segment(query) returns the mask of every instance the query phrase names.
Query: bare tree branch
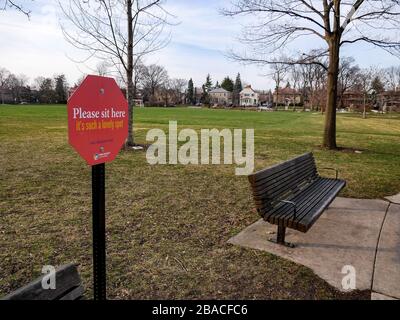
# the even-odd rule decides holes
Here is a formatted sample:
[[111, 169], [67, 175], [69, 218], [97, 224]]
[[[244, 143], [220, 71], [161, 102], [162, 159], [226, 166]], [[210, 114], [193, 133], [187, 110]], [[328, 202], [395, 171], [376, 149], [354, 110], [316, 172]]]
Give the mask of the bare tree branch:
[[18, 3], [14, 0], [1, 0], [3, 1], [2, 5], [0, 2], [0, 10], [5, 10], [8, 8], [16, 9], [17, 10], [24, 14], [29, 18], [30, 18], [31, 12], [31, 10], [25, 8], [23, 5]]

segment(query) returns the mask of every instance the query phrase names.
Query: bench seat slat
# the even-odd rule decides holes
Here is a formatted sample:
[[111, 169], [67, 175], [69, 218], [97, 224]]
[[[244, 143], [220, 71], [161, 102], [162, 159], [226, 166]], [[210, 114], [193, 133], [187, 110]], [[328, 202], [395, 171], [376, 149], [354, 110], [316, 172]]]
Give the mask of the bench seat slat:
[[339, 182], [336, 181], [331, 179], [323, 179], [324, 182], [323, 189], [320, 190], [315, 192], [309, 199], [304, 200], [302, 201], [306, 204], [303, 208], [299, 213], [296, 218], [297, 219], [292, 219], [288, 221], [288, 227], [292, 227], [295, 228], [297, 227], [297, 223], [303, 219], [303, 218], [309, 214], [316, 208], [318, 209], [320, 207], [319, 205], [323, 199], [327, 197], [331, 194], [332, 190]]
[[[290, 214], [294, 211], [290, 205], [282, 203], [278, 203], [275, 207], [271, 208], [265, 205], [260, 207], [260, 213], [263, 214], [264, 218], [267, 219], [270, 215], [279, 216], [282, 214]], [[301, 195], [302, 193], [305, 197], [310, 196], [314, 193], [316, 189], [321, 188], [324, 182], [321, 178], [317, 178], [314, 182], [315, 183], [310, 183], [307, 187], [302, 190]], [[288, 197], [283, 200], [286, 200], [293, 201], [297, 203], [299, 202], [299, 192], [296, 196], [296, 194], [292, 194]]]
[[[301, 192], [302, 197], [300, 194], [287, 199], [294, 202], [297, 204], [297, 216], [306, 204], [300, 199], [307, 197], [311, 197], [316, 191], [322, 187], [325, 182], [321, 178], [316, 181]], [[293, 207], [287, 204], [282, 205], [277, 207], [268, 214], [271, 218], [270, 222], [274, 224], [278, 224], [278, 221], [275, 219], [282, 219], [289, 218], [293, 217]]]
[[330, 193], [324, 197], [314, 209], [310, 213], [303, 217], [300, 221], [296, 222], [296, 229], [306, 233], [321, 215], [323, 213], [324, 209], [328, 207], [333, 201], [339, 193], [345, 186], [347, 182], [340, 180], [332, 189]]
[[253, 195], [256, 197], [261, 197], [267, 195], [272, 198], [279, 194], [283, 190], [292, 188], [308, 178], [312, 178], [316, 176], [317, 172], [315, 168], [309, 167], [297, 169], [297, 175], [294, 177], [287, 177], [281, 181], [279, 180], [275, 180], [271, 181], [262, 188], [256, 187]]
[[335, 181], [326, 179], [320, 178], [317, 183], [312, 184], [308, 189], [309, 189], [307, 193], [301, 193], [296, 196], [294, 200], [297, 205], [297, 210], [296, 219], [293, 219], [293, 216], [285, 217], [280, 217], [279, 222], [288, 227], [292, 227], [294, 222], [299, 220], [311, 210], [316, 203], [318, 203], [319, 199], [325, 195], [328, 191], [335, 183]]
[[[289, 205], [285, 204], [278, 208], [281, 210], [273, 211], [272, 213], [265, 217], [265, 220], [273, 224], [279, 225], [295, 229], [306, 233], [324, 210], [344, 187], [346, 183], [342, 180], [337, 180], [325, 178], [321, 178], [313, 185], [308, 188], [304, 194], [301, 193], [289, 201], [294, 201], [297, 205], [297, 212], [296, 219], [293, 219], [293, 208]], [[311, 215], [313, 218], [308, 219]]]

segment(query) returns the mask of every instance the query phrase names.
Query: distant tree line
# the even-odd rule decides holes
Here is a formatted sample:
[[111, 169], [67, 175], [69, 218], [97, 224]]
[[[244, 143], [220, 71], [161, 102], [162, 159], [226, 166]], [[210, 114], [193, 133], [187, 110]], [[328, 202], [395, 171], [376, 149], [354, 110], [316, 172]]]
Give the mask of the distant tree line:
[[15, 104], [25, 103], [62, 104], [67, 103], [68, 93], [68, 84], [64, 74], [55, 75], [53, 78], [40, 76], [34, 79], [33, 83], [29, 83], [29, 78], [25, 75], [22, 74], [18, 75], [12, 73], [7, 69], [0, 67], [0, 103], [17, 103]]
[[[15, 75], [8, 70], [0, 67], [0, 103], [13, 103], [18, 104], [22, 103], [63, 104], [67, 102], [70, 89], [74, 90], [81, 84], [85, 77], [85, 75], [80, 78], [75, 84], [70, 87], [64, 74], [55, 75], [53, 78], [40, 76], [36, 78], [30, 84], [28, 77], [24, 75]], [[185, 95], [188, 82], [184, 79], [174, 78], [169, 77], [167, 70], [162, 66], [156, 64], [144, 65], [140, 60], [134, 68], [133, 85], [133, 97], [137, 100], [141, 100], [146, 104], [152, 106], [165, 106], [181, 104], [185, 104]], [[119, 81], [122, 91], [127, 94], [126, 84], [106, 63], [100, 62], [95, 69], [93, 73], [103, 76], [113, 76]]]

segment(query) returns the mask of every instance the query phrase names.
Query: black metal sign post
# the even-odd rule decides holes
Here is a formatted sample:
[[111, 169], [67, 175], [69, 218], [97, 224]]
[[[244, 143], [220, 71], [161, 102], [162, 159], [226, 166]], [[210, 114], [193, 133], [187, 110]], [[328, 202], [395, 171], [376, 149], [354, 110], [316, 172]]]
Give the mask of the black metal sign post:
[[105, 222], [105, 163], [92, 166], [92, 207], [93, 211], [92, 215], [93, 239], [93, 274], [94, 300], [106, 300], [106, 245]]

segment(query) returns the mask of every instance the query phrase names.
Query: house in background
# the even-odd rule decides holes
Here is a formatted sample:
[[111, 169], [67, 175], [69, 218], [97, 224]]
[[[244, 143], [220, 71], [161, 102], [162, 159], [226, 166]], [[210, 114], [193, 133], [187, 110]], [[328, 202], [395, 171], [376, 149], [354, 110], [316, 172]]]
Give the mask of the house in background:
[[387, 112], [391, 112], [395, 111], [396, 112], [400, 112], [400, 90], [390, 90], [392, 91], [387, 91], [382, 93], [378, 95], [378, 99], [380, 102], [382, 111]]
[[222, 88], [215, 88], [209, 92], [211, 105], [212, 104], [217, 105], [228, 105], [232, 104], [232, 93]]
[[252, 89], [251, 85], [247, 85], [240, 93], [240, 106], [247, 107], [251, 107], [258, 106], [259, 104], [259, 94], [255, 91]]
[[157, 88], [154, 93], [151, 103], [148, 104], [151, 106], [159, 106], [168, 107], [173, 106], [180, 105], [185, 103], [185, 95], [182, 93], [172, 89], [158, 88]]
[[273, 98], [273, 103], [275, 104], [288, 106], [289, 105], [300, 105], [304, 103], [303, 95], [298, 91], [294, 89], [287, 87], [285, 88], [278, 88], [280, 89], [274, 91]]
[[[364, 95], [361, 91], [353, 90], [348, 90], [342, 95], [338, 95], [338, 100], [340, 109], [341, 108], [348, 108], [354, 111], [357, 110], [357, 111], [361, 111], [363, 110], [364, 100]], [[370, 104], [368, 100], [366, 98], [366, 103], [368, 111], [370, 108]]]

